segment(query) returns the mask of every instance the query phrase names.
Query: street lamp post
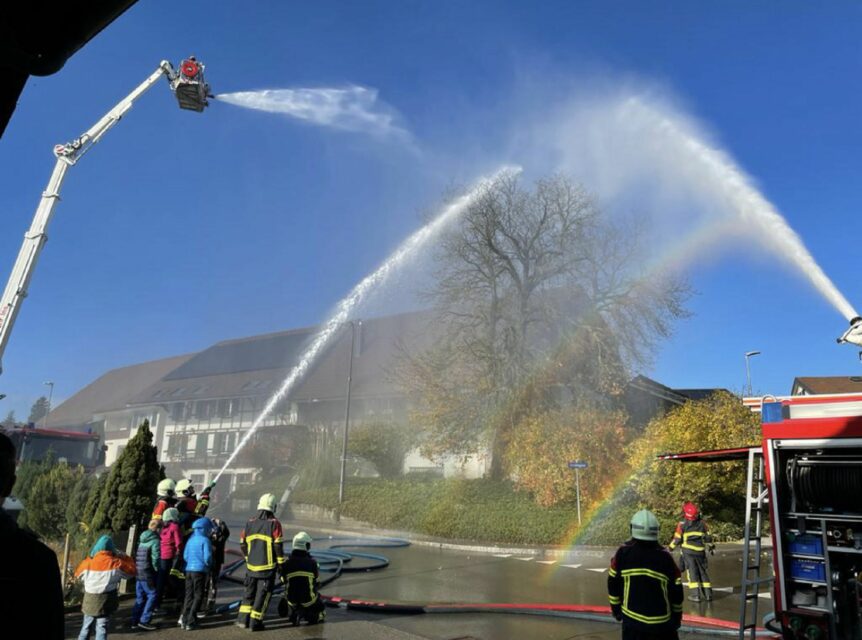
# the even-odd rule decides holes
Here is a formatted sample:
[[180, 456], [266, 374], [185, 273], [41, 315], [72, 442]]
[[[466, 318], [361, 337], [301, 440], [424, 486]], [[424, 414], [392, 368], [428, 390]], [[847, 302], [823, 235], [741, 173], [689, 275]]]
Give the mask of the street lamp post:
[[352, 320], [347, 322], [349, 323], [351, 330], [350, 351], [348, 363], [346, 397], [345, 420], [343, 435], [338, 501], [339, 505], [339, 518], [340, 516], [340, 510], [344, 497], [348, 439], [348, 433], [350, 417], [351, 386], [352, 378], [353, 359], [355, 348], [356, 324]]
[[49, 387], [49, 391], [48, 404], [46, 412], [43, 418], [43, 422], [42, 427], [43, 429], [47, 427], [48, 412], [50, 412], [52, 400], [54, 385], [54, 381], [47, 381], [43, 384]]
[[747, 395], [751, 396], [753, 392], [751, 380], [750, 365], [749, 361], [751, 357], [756, 356], [761, 354], [761, 351], [749, 351], [745, 353], [746, 374], [747, 380]]

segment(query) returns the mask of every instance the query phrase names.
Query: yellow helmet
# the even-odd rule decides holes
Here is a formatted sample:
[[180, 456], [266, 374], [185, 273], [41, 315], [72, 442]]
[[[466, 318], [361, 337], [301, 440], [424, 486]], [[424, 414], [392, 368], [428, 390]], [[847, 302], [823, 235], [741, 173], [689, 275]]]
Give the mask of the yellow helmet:
[[173, 494], [175, 490], [175, 484], [173, 480], [166, 478], [158, 482], [157, 489], [157, 494], [160, 496], [169, 496]]
[[309, 550], [313, 539], [308, 533], [302, 531], [295, 535], [292, 541], [292, 548], [296, 550]]
[[258, 503], [258, 510], [264, 510], [269, 511], [275, 513], [278, 503], [275, 495], [271, 493], [266, 493], [261, 496]]

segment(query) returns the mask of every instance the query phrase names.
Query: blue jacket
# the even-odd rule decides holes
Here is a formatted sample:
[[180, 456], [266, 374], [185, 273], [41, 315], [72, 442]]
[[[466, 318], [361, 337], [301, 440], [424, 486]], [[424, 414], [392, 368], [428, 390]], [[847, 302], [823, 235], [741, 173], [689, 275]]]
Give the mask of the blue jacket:
[[203, 517], [194, 521], [192, 525], [192, 534], [185, 544], [183, 555], [185, 562], [185, 572], [209, 572], [212, 565], [212, 553], [211, 542], [209, 536], [212, 526], [211, 521], [207, 518]]
[[160, 549], [160, 540], [159, 535], [152, 531], [146, 529], [141, 536], [135, 557], [136, 561], [136, 574], [138, 580], [147, 581], [154, 580], [159, 567]]

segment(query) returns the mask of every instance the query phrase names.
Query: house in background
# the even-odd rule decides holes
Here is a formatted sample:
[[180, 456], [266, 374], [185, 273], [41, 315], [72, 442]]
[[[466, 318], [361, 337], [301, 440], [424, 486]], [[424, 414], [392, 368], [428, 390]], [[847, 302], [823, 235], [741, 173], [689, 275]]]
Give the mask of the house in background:
[[[210, 482], [262, 414], [259, 426], [219, 482], [229, 490], [254, 482], [261, 468], [271, 473], [296, 469], [299, 455], [332, 460], [340, 457], [346, 407], [348, 370], [352, 366], [350, 393], [350, 429], [375, 421], [409, 426], [409, 400], [398, 380], [399, 364], [405, 353], [417, 353], [435, 343], [435, 317], [427, 311], [380, 317], [345, 325], [284, 398], [271, 400], [307, 349], [318, 329], [310, 327], [219, 342], [199, 352], [120, 368], [107, 373], [57, 407], [47, 418], [54, 428], [99, 429], [107, 444], [106, 464], [112, 464], [144, 419], [149, 420], [161, 461], [171, 477], [186, 476], [200, 485]], [[651, 418], [713, 390], [675, 390], [638, 375], [625, 388], [623, 400], [634, 426], [642, 428]], [[472, 478], [484, 476], [490, 463], [489, 455], [450, 456], [433, 462], [414, 450], [405, 457], [404, 471]], [[274, 406], [263, 415], [271, 401]]]
[[805, 395], [838, 394], [847, 393], [862, 393], [862, 376], [823, 376], [819, 377], [796, 377], [792, 385], [791, 396]]

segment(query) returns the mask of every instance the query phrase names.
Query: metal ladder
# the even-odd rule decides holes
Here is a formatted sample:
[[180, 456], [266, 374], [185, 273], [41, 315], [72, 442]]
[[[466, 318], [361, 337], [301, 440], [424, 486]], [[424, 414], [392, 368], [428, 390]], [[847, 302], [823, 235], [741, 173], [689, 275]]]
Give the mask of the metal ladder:
[[773, 582], [772, 576], [761, 577], [761, 557], [763, 517], [768, 503], [767, 491], [764, 473], [764, 462], [761, 448], [750, 448], [748, 452], [748, 460], [746, 494], [746, 508], [742, 565], [742, 575], [740, 599], [739, 639], [744, 640], [747, 633], [752, 640], [756, 638], [758, 622], [758, 596], [761, 584]]

